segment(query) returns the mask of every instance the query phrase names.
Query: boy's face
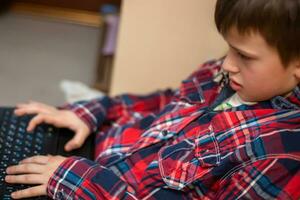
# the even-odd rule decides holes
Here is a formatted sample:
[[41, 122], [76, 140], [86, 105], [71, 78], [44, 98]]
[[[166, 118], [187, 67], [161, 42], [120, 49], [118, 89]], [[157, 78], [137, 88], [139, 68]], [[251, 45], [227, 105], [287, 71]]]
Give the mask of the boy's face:
[[225, 71], [229, 72], [230, 84], [231, 86], [244, 101], [261, 101], [266, 100], [278, 95], [284, 95], [293, 90], [300, 81], [300, 62], [293, 62], [288, 66], [284, 67], [276, 50], [268, 45], [264, 39], [259, 33], [253, 32], [250, 34], [240, 35], [236, 29], [232, 28], [224, 37], [229, 46], [229, 50], [222, 67]]

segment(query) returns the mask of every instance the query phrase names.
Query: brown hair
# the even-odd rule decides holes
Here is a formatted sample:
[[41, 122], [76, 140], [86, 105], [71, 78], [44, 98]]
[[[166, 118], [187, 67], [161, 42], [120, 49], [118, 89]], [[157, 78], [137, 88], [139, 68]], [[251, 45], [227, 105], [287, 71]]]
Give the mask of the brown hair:
[[225, 36], [231, 28], [235, 26], [240, 34], [247, 34], [254, 31], [260, 33], [269, 45], [277, 50], [281, 59], [282, 63], [286, 66], [293, 61], [300, 58], [300, 0], [217, 0], [215, 12], [215, 21], [218, 31]]

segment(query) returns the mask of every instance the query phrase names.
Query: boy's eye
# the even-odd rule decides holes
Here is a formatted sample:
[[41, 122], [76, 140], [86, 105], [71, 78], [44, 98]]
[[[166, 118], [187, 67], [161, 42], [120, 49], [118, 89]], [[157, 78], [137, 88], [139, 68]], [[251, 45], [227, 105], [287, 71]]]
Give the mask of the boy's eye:
[[250, 60], [251, 58], [239, 52], [237, 52], [238, 56], [244, 60]]

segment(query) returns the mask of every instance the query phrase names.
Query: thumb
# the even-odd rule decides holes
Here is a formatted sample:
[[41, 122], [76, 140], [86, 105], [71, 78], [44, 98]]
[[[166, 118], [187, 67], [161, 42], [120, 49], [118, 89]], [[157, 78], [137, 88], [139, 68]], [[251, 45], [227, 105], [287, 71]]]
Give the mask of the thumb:
[[64, 147], [66, 151], [70, 151], [81, 147], [86, 139], [88, 135], [89, 134], [87, 134], [82, 131], [77, 131], [79, 132], [75, 133], [74, 137], [66, 143], [65, 147]]

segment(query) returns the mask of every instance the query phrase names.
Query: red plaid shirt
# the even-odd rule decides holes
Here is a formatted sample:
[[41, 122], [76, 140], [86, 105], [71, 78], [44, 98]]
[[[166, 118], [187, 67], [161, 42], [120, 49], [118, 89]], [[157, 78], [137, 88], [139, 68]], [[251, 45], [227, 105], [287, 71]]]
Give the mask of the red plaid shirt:
[[94, 161], [79, 157], [70, 157], [57, 169], [49, 181], [47, 190], [49, 196], [55, 199], [192, 199], [300, 199], [300, 193], [300, 138], [300, 87], [296, 87], [288, 97], [277, 96], [269, 100], [252, 105], [242, 105], [222, 111], [217, 111], [213, 109], [235, 92], [228, 86], [225, 75], [221, 81], [217, 82], [213, 79], [220, 70], [222, 59], [206, 63], [181, 84], [179, 89], [174, 91], [170, 90], [157, 92], [147, 96], [122, 95], [115, 98], [106, 97], [87, 102], [79, 102], [68, 107], [86, 122], [96, 135], [95, 143], [96, 147]]

